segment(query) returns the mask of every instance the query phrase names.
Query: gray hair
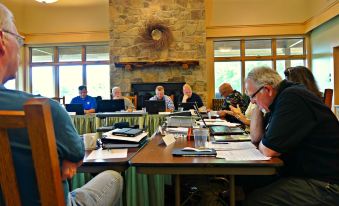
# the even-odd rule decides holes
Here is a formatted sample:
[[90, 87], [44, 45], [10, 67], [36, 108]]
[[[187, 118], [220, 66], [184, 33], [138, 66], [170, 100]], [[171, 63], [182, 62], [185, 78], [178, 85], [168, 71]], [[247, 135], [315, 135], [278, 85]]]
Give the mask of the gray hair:
[[113, 93], [117, 90], [121, 90], [120, 87], [117, 86], [112, 88], [112, 93]]
[[255, 68], [249, 72], [246, 78], [246, 80], [250, 79], [259, 87], [266, 85], [270, 85], [274, 88], [277, 88], [280, 83], [282, 80], [282, 79], [278, 73], [272, 69], [268, 67], [258, 67], [256, 68]]
[[14, 19], [13, 16], [12, 12], [5, 6], [4, 5], [0, 3], [0, 29], [4, 29], [9, 30], [13, 24]]

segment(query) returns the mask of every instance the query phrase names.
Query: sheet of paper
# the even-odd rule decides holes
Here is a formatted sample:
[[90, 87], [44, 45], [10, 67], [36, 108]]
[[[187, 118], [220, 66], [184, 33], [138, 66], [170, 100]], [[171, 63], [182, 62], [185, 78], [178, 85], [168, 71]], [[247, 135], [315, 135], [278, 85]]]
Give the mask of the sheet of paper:
[[255, 149], [257, 147], [250, 142], [236, 142], [218, 143], [217, 144], [210, 142], [208, 142], [207, 145], [208, 148], [212, 148], [218, 151], [222, 151], [237, 150]]
[[103, 159], [120, 158], [127, 158], [127, 153], [128, 149], [126, 148], [124, 149], [108, 149], [110, 150], [105, 149], [93, 150], [87, 158], [87, 160], [94, 160]]
[[172, 133], [182, 133], [187, 134], [188, 130], [188, 128], [180, 127], [175, 127], [173, 128], [166, 128], [166, 131]]
[[259, 160], [269, 160], [270, 158], [271, 157], [267, 157], [260, 152], [259, 150], [255, 149], [246, 149], [244, 150], [239, 150], [221, 151], [217, 151], [217, 158], [223, 158], [227, 160], [228, 161], [238, 161]]
[[[219, 125], [223, 126], [234, 127], [241, 125], [238, 123], [233, 123], [225, 121], [207, 121], [205, 120], [206, 125], [209, 126], [213, 125], [214, 126], [221, 126]], [[204, 125], [202, 121], [201, 120], [197, 122], [199, 123], [197, 124]]]

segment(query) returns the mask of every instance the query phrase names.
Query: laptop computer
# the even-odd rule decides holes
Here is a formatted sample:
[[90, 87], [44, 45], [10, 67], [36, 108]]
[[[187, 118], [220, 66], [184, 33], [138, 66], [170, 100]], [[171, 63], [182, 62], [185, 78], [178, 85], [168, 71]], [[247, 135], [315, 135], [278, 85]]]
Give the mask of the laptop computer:
[[203, 123], [206, 128], [210, 128], [210, 134], [213, 135], [230, 135], [243, 134], [244, 132], [241, 128], [237, 127], [230, 127], [222, 125], [213, 125], [207, 126], [206, 121], [205, 123], [204, 119], [201, 114], [198, 110], [198, 107], [195, 103], [194, 107], [195, 111], [197, 114], [201, 119]]
[[67, 112], [75, 112], [77, 116], [78, 115], [84, 115], [84, 111], [83, 104], [65, 104], [65, 108]]
[[165, 112], [166, 110], [166, 106], [165, 101], [159, 100], [145, 100], [144, 103], [145, 108], [146, 106], [146, 111], [150, 114], [158, 114], [160, 112]]
[[112, 131], [112, 134], [115, 135], [123, 136], [134, 137], [142, 133], [142, 130], [141, 129], [127, 128], [122, 128], [120, 129], [116, 129]]
[[178, 104], [178, 108], [182, 107], [184, 109], [182, 110], [187, 110], [194, 109], [195, 102], [188, 102], [182, 103], [184, 102], [179, 102]]
[[97, 101], [97, 107], [96, 112], [114, 112], [118, 111], [125, 110], [125, 108], [124, 99], [119, 99], [115, 100], [101, 100]]

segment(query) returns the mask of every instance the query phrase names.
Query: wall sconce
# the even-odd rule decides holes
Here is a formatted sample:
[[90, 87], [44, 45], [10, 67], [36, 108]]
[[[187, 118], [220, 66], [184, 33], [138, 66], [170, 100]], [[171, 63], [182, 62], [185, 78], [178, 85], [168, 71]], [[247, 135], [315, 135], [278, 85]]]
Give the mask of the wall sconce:
[[47, 3], [45, 4], [57, 2], [59, 0], [35, 0], [41, 3]]

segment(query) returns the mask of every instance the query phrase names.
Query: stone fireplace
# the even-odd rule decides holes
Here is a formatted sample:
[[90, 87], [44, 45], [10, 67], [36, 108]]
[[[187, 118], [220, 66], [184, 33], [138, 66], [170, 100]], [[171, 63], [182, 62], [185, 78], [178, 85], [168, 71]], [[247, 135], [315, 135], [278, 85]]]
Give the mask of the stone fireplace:
[[[205, 4], [204, 0], [110, 0], [110, 18], [111, 28], [110, 33], [111, 87], [116, 86], [120, 86], [123, 92], [128, 92], [135, 91], [134, 84], [147, 85], [152, 83], [161, 84], [181, 83], [185, 82], [191, 85], [194, 92], [198, 93], [206, 102], [207, 89], [206, 53], [205, 12]], [[164, 23], [169, 29], [172, 34], [173, 39], [167, 48], [161, 49], [156, 49], [148, 47], [141, 39], [140, 31], [145, 27], [146, 22], [152, 19], [157, 19]], [[159, 64], [159, 62], [184, 62], [187, 61], [195, 61], [199, 63], [186, 67], [180, 64]], [[127, 62], [133, 62], [142, 66], [132, 67], [121, 66]], [[176, 93], [181, 92], [182, 88]], [[167, 90], [165, 85], [165, 92]]]

